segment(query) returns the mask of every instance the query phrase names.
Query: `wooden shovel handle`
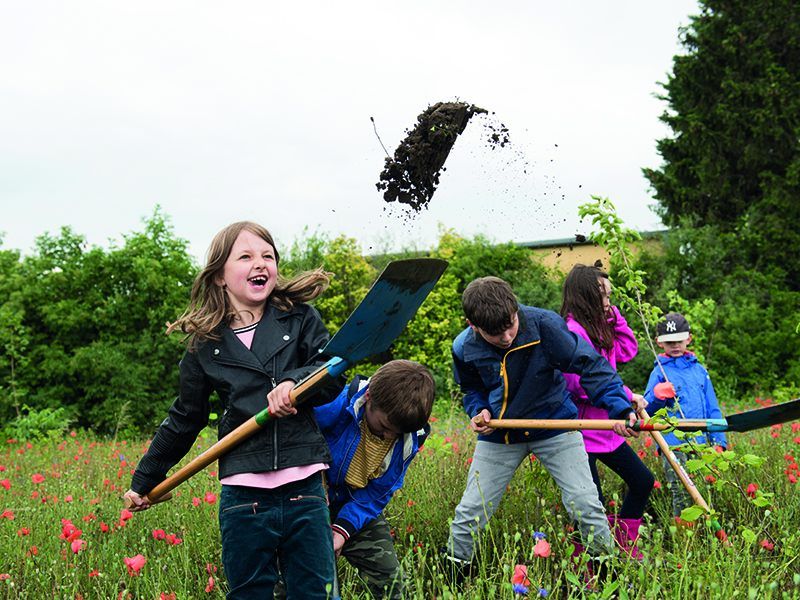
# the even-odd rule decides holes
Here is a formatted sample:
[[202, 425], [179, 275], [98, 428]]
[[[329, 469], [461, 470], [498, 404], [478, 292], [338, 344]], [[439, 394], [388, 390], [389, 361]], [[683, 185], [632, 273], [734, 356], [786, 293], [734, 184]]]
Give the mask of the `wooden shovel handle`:
[[[612, 430], [616, 424], [623, 424], [627, 426], [628, 422], [624, 420], [602, 419], [492, 419], [475, 423], [480, 426], [485, 425], [494, 428], [527, 429], [572, 430]], [[648, 431], [653, 432], [669, 430], [676, 428], [675, 426], [667, 423], [655, 423], [649, 422], [649, 417], [635, 421], [632, 427], [635, 431]], [[681, 420], [678, 429], [704, 429], [707, 422], [703, 420]]]
[[[669, 464], [696, 505], [701, 506], [708, 516], [710, 509], [708, 504], [697, 489], [694, 483], [678, 461], [668, 444], [661, 433], [657, 431], [651, 431], [650, 433]], [[712, 527], [716, 529], [715, 536], [727, 547], [732, 545], [726, 533], [719, 523], [715, 521], [711, 521]], [[637, 413], [646, 420], [650, 418], [647, 412], [644, 408], [638, 408]]]
[[[198, 456], [150, 490], [144, 498], [151, 504], [159, 503], [164, 495], [227, 453], [236, 446], [253, 435], [269, 422], [272, 418], [267, 407], [235, 429]], [[343, 370], [345, 363], [337, 358], [326, 363], [296, 385], [290, 392], [290, 398], [293, 406], [302, 403], [305, 399], [306, 393], [314, 389], [330, 375], [330, 368], [332, 364], [336, 370]], [[130, 503], [126, 498], [126, 505]]]

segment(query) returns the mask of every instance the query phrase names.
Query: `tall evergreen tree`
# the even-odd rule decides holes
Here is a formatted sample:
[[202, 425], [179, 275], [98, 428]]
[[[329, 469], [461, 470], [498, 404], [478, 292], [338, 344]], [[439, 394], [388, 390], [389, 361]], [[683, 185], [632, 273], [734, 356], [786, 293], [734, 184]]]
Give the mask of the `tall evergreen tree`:
[[741, 0], [700, 0], [701, 11], [682, 32], [682, 43], [687, 52], [674, 58], [673, 71], [664, 87], [669, 108], [660, 118], [674, 131], [672, 137], [658, 141], [658, 150], [665, 161], [660, 168], [643, 170], [654, 188], [664, 222], [671, 226], [715, 227], [721, 232], [735, 233], [749, 266], [775, 275], [791, 289], [800, 290], [800, 260], [796, 259], [800, 241], [800, 39], [800, 4], [795, 0], [763, 0], [755, 3]]

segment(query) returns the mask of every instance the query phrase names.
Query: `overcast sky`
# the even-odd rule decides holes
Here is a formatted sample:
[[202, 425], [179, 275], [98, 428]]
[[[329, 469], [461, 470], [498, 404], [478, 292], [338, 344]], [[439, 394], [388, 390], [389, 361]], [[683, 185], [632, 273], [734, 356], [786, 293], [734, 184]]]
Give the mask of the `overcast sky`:
[[[216, 231], [230, 222], [249, 218], [269, 227], [283, 251], [304, 229], [356, 237], [364, 250], [434, 245], [440, 225], [466, 235], [482, 233], [497, 241], [529, 241], [566, 237], [588, 229], [578, 222], [577, 206], [594, 194], [612, 197], [627, 225], [642, 230], [661, 228], [641, 167], [659, 165], [655, 141], [669, 134], [658, 118], [666, 104], [656, 98], [678, 52], [678, 29], [699, 11], [694, 0], [453, 2], [428, 0], [315, 2], [108, 1], [0, 2], [0, 198], [5, 247], [29, 252], [36, 236], [68, 225], [100, 246], [138, 229], [158, 203], [199, 260]], [[385, 156], [369, 119], [373, 116], [384, 143], [391, 153], [428, 104], [457, 99], [483, 106], [509, 127], [512, 147], [490, 151], [480, 137], [485, 127], [474, 119], [456, 142], [429, 208], [419, 214], [385, 203], [375, 187]]]

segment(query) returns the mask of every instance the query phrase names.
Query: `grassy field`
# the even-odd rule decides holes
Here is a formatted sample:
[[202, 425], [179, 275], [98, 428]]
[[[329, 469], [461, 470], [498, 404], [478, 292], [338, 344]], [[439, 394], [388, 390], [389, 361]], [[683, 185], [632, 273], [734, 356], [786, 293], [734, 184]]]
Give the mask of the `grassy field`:
[[[588, 589], [576, 581], [581, 569], [569, 563], [568, 521], [555, 486], [535, 458], [520, 467], [480, 544], [473, 576], [455, 589], [442, 569], [438, 554], [447, 537], [448, 522], [463, 490], [474, 441], [459, 414], [441, 415], [433, 422], [434, 433], [409, 471], [405, 486], [386, 510], [408, 578], [409, 598], [519, 598], [512, 585], [512, 573], [517, 564], [527, 565], [530, 597], [711, 598], [800, 598], [800, 499], [796, 455], [800, 450], [800, 424], [729, 436], [735, 453], [752, 453], [767, 460], [760, 466], [733, 466], [715, 483], [696, 476], [700, 491], [718, 512], [732, 544], [725, 548], [702, 521], [691, 530], [674, 526], [666, 486], [656, 488], [640, 545], [646, 557], [641, 563], [617, 557], [610, 559], [616, 575], [614, 584]], [[129, 484], [131, 471], [145, 448], [145, 442], [97, 440], [90, 432], [71, 432], [62, 438], [43, 441], [3, 440], [0, 469], [0, 598], [147, 599], [223, 598], [226, 586], [221, 564], [217, 517], [219, 484], [212, 468], [181, 486], [173, 500], [134, 516], [123, 510], [121, 496]], [[661, 481], [663, 474], [652, 444], [645, 435], [632, 443]], [[365, 597], [352, 570], [341, 562], [342, 597]], [[604, 481], [611, 512], [620, 500], [621, 485], [613, 474]], [[551, 551], [548, 557], [535, 556], [533, 532], [544, 532]], [[194, 449], [198, 453], [211, 444], [216, 433], [206, 430]]]

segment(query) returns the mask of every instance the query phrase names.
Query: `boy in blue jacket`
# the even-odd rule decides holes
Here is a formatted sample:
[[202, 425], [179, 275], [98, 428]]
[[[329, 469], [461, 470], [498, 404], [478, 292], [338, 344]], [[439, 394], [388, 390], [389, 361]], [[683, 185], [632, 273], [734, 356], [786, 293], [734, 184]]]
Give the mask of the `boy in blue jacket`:
[[428, 423], [435, 394], [434, 380], [427, 368], [413, 361], [393, 360], [380, 367], [368, 381], [355, 378], [333, 402], [315, 408], [315, 417], [328, 443], [333, 457], [327, 473], [334, 549], [336, 556], [344, 556], [357, 570], [374, 598], [401, 598], [403, 589], [401, 569], [393, 544], [389, 526], [382, 513], [395, 491], [402, 486], [406, 470], [430, 431]]
[[[695, 355], [686, 349], [692, 340], [690, 326], [684, 316], [678, 313], [669, 313], [657, 326], [657, 344], [665, 351], [658, 356], [650, 376], [644, 396], [652, 413], [664, 407], [675, 407], [668, 412], [671, 416], [694, 419], [723, 418], [710, 377]], [[693, 502], [665, 457], [661, 456], [666, 479], [672, 495], [674, 517], [678, 518], [684, 508], [691, 506]], [[725, 432], [710, 432], [708, 441], [723, 448], [727, 447]], [[671, 433], [663, 433], [664, 437], [670, 446], [679, 446], [686, 443]], [[687, 457], [686, 452], [672, 451], [677, 460], [685, 467]], [[695, 442], [702, 444], [707, 442], [706, 435], [701, 433], [694, 438]], [[675, 404], [676, 395], [679, 403]]]
[[[611, 418], [625, 419], [632, 425], [635, 416], [620, 379], [609, 363], [582, 338], [569, 330], [561, 316], [551, 311], [518, 304], [510, 284], [496, 277], [482, 277], [471, 282], [463, 292], [462, 303], [468, 326], [453, 342], [454, 375], [464, 394], [463, 405], [470, 419], [470, 428], [479, 435], [469, 472], [467, 485], [452, 521], [446, 557], [465, 571], [473, 558], [475, 539], [496, 509], [517, 466], [533, 452], [561, 489], [563, 502], [571, 518], [577, 520], [582, 540], [591, 540], [587, 548], [593, 556], [612, 552], [613, 542], [607, 519], [592, 478], [583, 438], [578, 431], [530, 430], [494, 430], [482, 424], [491, 418], [566, 419], [577, 417], [577, 410], [567, 391], [562, 372], [576, 373], [591, 402], [607, 410]], [[620, 423], [614, 428], [618, 434], [628, 437], [637, 433]]]

